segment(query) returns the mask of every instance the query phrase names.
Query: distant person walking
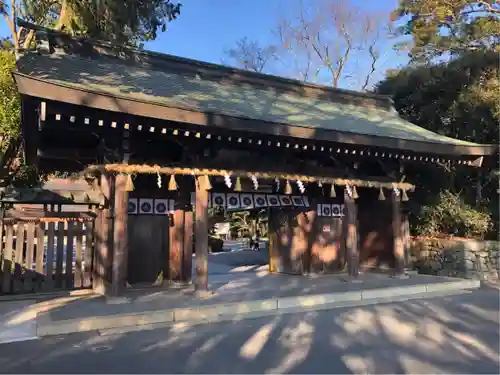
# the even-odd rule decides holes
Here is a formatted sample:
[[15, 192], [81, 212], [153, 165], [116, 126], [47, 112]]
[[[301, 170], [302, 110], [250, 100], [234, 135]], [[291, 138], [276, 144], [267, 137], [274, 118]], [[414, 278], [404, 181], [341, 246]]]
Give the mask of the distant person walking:
[[260, 237], [260, 232], [257, 230], [252, 239], [253, 245], [253, 250], [256, 251], [260, 251], [259, 243]]

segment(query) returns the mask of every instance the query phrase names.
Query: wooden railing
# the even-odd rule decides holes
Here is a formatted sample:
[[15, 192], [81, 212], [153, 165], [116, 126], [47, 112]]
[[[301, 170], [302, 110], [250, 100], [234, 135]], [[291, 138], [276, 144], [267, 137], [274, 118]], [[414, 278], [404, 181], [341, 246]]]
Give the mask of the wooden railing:
[[67, 220], [59, 219], [46, 220], [42, 219], [26, 221], [14, 219], [0, 221], [0, 258], [1, 262], [0, 275], [0, 294], [25, 293], [32, 293], [83, 288], [88, 288], [92, 286], [92, 270], [94, 242], [94, 220]]

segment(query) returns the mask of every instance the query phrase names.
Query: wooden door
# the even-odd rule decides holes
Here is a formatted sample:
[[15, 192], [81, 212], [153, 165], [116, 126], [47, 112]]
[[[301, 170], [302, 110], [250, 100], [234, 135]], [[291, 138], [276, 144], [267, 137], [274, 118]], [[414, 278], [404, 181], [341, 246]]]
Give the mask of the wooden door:
[[358, 210], [360, 265], [362, 270], [382, 268], [394, 268], [393, 243], [391, 200], [381, 201], [374, 200], [370, 201], [367, 200], [360, 203]]
[[343, 221], [341, 217], [317, 217], [315, 221], [314, 232], [314, 239], [311, 247], [311, 261], [310, 272], [315, 273], [321, 273], [338, 272], [344, 268], [345, 258], [345, 241], [343, 241], [343, 236], [342, 225]]
[[128, 225], [129, 235], [128, 275], [128, 281], [131, 285], [141, 283], [152, 284], [157, 280], [160, 273], [163, 273], [163, 277], [167, 277], [168, 269], [169, 239], [169, 219], [168, 215], [129, 215], [129, 221]]
[[297, 217], [297, 212], [293, 210], [281, 209], [272, 209], [270, 215], [269, 225], [270, 239], [269, 247], [270, 261], [270, 268], [271, 272], [275, 272], [291, 274], [302, 274], [304, 270], [303, 267], [303, 260], [304, 254], [307, 250], [307, 243], [304, 237], [301, 233], [301, 229], [298, 224]]

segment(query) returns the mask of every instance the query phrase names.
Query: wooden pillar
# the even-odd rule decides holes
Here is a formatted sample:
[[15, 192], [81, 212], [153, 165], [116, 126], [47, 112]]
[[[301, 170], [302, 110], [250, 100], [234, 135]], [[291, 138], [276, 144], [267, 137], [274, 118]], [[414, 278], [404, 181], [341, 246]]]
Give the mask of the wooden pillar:
[[408, 213], [404, 213], [402, 217], [402, 233], [404, 252], [404, 266], [405, 268], [403, 273], [408, 274], [407, 270], [410, 265], [410, 255], [411, 241], [410, 232], [409, 217]]
[[182, 267], [182, 260], [184, 248], [184, 207], [180, 204], [179, 200], [176, 200], [176, 206], [172, 218], [172, 222], [169, 227], [169, 247], [168, 276], [168, 280], [175, 282], [181, 281]]
[[192, 266], [193, 244], [193, 214], [192, 209], [190, 204], [184, 212], [184, 244], [182, 260], [182, 281], [188, 283], [191, 281], [192, 275]]
[[107, 295], [110, 291], [112, 256], [112, 244], [110, 243], [112, 238], [111, 207], [111, 185], [110, 176], [103, 174], [100, 179], [99, 184], [102, 192], [106, 200], [102, 209], [98, 209], [97, 213], [97, 217], [95, 221], [95, 242], [92, 284], [94, 292], [98, 294]]
[[128, 192], [126, 191], [127, 175], [115, 175], [114, 201], [113, 246], [112, 286], [112, 295], [117, 296], [123, 293], [127, 281], [128, 241], [128, 230], [127, 226], [128, 222]]
[[295, 240], [300, 243], [302, 254], [302, 272], [306, 274], [310, 274], [312, 270], [313, 256], [313, 247], [315, 236], [315, 229], [316, 209], [314, 208], [309, 211], [301, 212], [297, 213], [297, 221], [299, 228], [298, 238]]
[[359, 255], [358, 242], [357, 219], [357, 209], [355, 201], [348, 193], [346, 188], [344, 192], [345, 215], [346, 223], [344, 226], [344, 232], [345, 238], [348, 269], [348, 273], [350, 277], [355, 278], [359, 277]]
[[393, 239], [393, 251], [395, 262], [395, 276], [401, 276], [405, 274], [405, 255], [404, 246], [402, 225], [401, 202], [401, 195], [394, 192], [392, 194], [392, 217]]
[[277, 212], [278, 211], [269, 206], [268, 211], [268, 243], [269, 265], [269, 272], [274, 273], [278, 272], [279, 257], [278, 248], [277, 250], [278, 242], [278, 229], [279, 229], [277, 217]]
[[196, 257], [195, 261], [196, 265], [196, 270], [195, 291], [208, 291], [208, 209], [208, 191], [203, 181], [203, 177], [198, 177], [195, 184], [196, 188], [195, 225], [195, 251]]

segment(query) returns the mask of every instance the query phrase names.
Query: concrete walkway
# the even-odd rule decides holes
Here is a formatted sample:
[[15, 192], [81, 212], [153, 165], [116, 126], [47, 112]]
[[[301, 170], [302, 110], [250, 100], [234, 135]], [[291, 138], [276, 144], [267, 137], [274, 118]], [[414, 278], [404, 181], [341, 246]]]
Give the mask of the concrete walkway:
[[[114, 300], [92, 295], [58, 298], [41, 302], [32, 301], [0, 302], [4, 317], [0, 331], [9, 330], [10, 336], [4, 339], [16, 340], [15, 335], [26, 337], [46, 336], [90, 331], [116, 329], [150, 329], [174, 323], [202, 323], [244, 319], [307, 310], [317, 310], [434, 296], [441, 293], [447, 294], [480, 287], [480, 282], [476, 281], [419, 275], [415, 275], [408, 279], [394, 279], [385, 274], [370, 273], [361, 276], [362, 283], [345, 282], [345, 275], [313, 277], [281, 275], [254, 272], [228, 275], [214, 275], [210, 277], [210, 287], [211, 293], [203, 297], [194, 295], [192, 287], [164, 289], [128, 290], [126, 298]], [[24, 331], [15, 331], [24, 326]], [[36, 326], [36, 336], [32, 333]]]
[[17, 317], [24, 314], [29, 309], [30, 309], [33, 303], [32, 301], [14, 301], [0, 303], [0, 344], [19, 341], [33, 340], [37, 338], [37, 327], [35, 319], [26, 319], [22, 321], [16, 322]]
[[149, 374], [500, 374], [499, 291], [482, 289], [452, 295], [342, 308], [324, 311], [311, 311], [286, 314], [280, 314], [248, 320], [199, 325], [175, 324], [152, 330], [113, 332], [103, 331], [74, 334], [0, 346], [0, 373], [11, 374]]
[[[208, 269], [209, 275], [217, 275], [234, 273], [239, 272], [255, 272], [257, 268], [265, 269], [268, 264], [269, 258], [268, 252], [266, 246], [257, 252], [243, 246], [247, 246], [243, 242], [242, 247], [234, 247], [240, 243], [234, 240], [233, 243], [228, 249], [228, 251], [217, 253], [210, 253], [208, 259]], [[195, 257], [193, 253], [192, 270], [194, 276], [195, 273]]]

